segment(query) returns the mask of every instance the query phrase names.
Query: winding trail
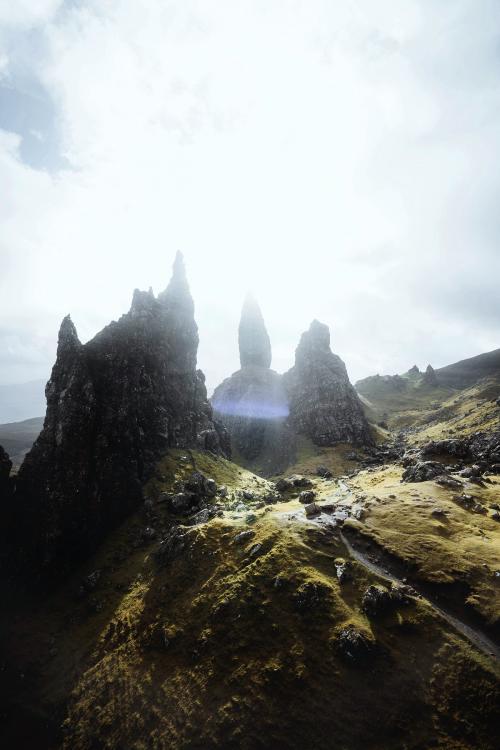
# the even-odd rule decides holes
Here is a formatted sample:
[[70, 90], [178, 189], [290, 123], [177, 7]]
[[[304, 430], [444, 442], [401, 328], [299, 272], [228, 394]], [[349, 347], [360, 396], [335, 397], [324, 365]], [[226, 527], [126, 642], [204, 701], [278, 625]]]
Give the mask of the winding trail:
[[[475, 646], [488, 656], [500, 661], [500, 647], [484, 634], [480, 631], [466, 624], [437, 604], [433, 599], [419, 591], [417, 587], [413, 586], [420, 596], [422, 600], [426, 601], [434, 610], [456, 630], [464, 636]], [[388, 570], [372, 560], [366, 555], [353, 547], [352, 543], [347, 539], [344, 533], [340, 529], [340, 537], [350, 556], [371, 572], [384, 579], [391, 582], [396, 582], [404, 585], [400, 579]]]

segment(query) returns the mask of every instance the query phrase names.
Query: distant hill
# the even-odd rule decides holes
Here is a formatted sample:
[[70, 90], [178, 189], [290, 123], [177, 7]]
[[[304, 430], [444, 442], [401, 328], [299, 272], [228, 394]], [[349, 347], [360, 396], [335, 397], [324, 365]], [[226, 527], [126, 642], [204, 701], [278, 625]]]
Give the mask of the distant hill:
[[440, 384], [460, 389], [473, 385], [479, 380], [488, 377], [496, 376], [500, 377], [500, 348], [496, 350], [463, 360], [436, 370], [436, 375]]
[[34, 417], [39, 417], [44, 415], [46, 410], [45, 389], [45, 380], [35, 380], [29, 382], [5, 385], [0, 385], [0, 423], [13, 422], [30, 419]]
[[0, 443], [9, 455], [15, 467], [19, 466], [43, 427], [44, 417], [36, 417], [19, 422], [13, 422], [0, 425]]
[[474, 386], [481, 381], [489, 381], [489, 386], [496, 393], [496, 383], [500, 387], [500, 348], [435, 370], [429, 365], [424, 373], [415, 366], [402, 375], [380, 375], [370, 376], [356, 382], [355, 387], [363, 400], [368, 418], [374, 421], [386, 421], [388, 417], [398, 412], [434, 408], [448, 399], [455, 393]]

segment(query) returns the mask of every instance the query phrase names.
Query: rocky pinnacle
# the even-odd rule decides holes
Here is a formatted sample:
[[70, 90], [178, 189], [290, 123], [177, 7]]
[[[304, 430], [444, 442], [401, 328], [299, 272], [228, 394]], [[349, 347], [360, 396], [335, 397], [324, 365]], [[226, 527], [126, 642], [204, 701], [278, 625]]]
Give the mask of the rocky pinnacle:
[[242, 368], [253, 365], [266, 368], [270, 368], [272, 356], [270, 340], [267, 332], [262, 314], [259, 306], [253, 297], [249, 294], [246, 298], [243, 305], [239, 327], [238, 337], [239, 343], [240, 363]]
[[290, 421], [296, 431], [309, 437], [318, 445], [333, 445], [339, 442], [359, 444], [371, 444], [373, 440], [360, 400], [349, 380], [345, 364], [330, 348], [330, 334], [328, 326], [315, 320], [311, 324], [309, 330], [303, 333], [296, 351], [295, 364], [283, 377], [288, 395], [290, 408]]

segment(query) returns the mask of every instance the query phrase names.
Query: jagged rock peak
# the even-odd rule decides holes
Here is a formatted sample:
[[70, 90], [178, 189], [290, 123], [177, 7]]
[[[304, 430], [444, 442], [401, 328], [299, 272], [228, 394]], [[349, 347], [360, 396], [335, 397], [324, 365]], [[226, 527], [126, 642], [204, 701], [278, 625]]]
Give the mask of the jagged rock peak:
[[435, 371], [433, 367], [429, 364], [427, 367], [422, 379], [421, 381], [427, 385], [438, 386], [438, 379]]
[[168, 308], [175, 307], [178, 312], [182, 312], [194, 317], [194, 304], [189, 287], [183, 256], [181, 252], [177, 251], [173, 265], [172, 277], [166, 289], [158, 295], [158, 300]]
[[330, 350], [330, 333], [327, 325], [314, 320], [307, 331], [302, 334], [295, 356], [295, 365], [283, 377], [289, 399], [290, 421], [296, 431], [309, 437], [318, 445], [328, 446], [341, 442], [360, 444], [371, 444], [373, 440], [361, 403], [349, 380], [344, 362]]
[[409, 369], [408, 374], [412, 375], [416, 375], [420, 374], [420, 371], [417, 365], [415, 364], [414, 366]]
[[72, 321], [70, 315], [66, 315], [63, 319], [59, 330], [58, 339], [58, 354], [63, 351], [70, 349], [80, 348], [81, 344], [75, 326]]
[[140, 316], [148, 313], [152, 311], [156, 302], [151, 287], [148, 292], [142, 291], [138, 289], [134, 289], [130, 313], [133, 316]]
[[248, 293], [243, 304], [238, 335], [240, 358], [240, 364], [242, 368], [249, 366], [257, 366], [266, 368], [270, 368], [272, 356], [270, 341], [259, 305], [251, 294]]
[[330, 331], [328, 326], [314, 319], [310, 325], [309, 329], [302, 334], [296, 352], [296, 360], [315, 352], [330, 352]]
[[81, 344], [69, 315], [64, 319], [60, 330], [57, 357], [46, 389], [47, 411], [43, 429], [15, 478], [16, 504], [11, 526], [13, 559], [22, 568], [30, 560], [41, 572], [59, 568], [64, 560], [68, 566], [93, 551], [103, 535], [143, 501], [142, 487], [153, 474], [157, 462], [169, 448], [198, 448], [228, 455], [230, 450], [226, 431], [214, 422], [202, 375], [196, 368], [198, 334], [182, 259], [177, 255], [173, 277], [160, 302], [151, 292], [135, 291], [130, 311], [108, 325], [89, 342]]

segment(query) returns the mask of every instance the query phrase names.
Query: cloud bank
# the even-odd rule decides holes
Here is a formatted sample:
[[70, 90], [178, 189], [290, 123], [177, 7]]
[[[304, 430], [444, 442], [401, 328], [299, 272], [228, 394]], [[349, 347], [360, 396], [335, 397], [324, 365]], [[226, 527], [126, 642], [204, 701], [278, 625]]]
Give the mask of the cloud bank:
[[280, 371], [289, 368], [299, 336], [314, 316], [331, 326], [333, 348], [345, 359], [352, 379], [374, 373], [403, 371], [413, 364], [438, 366], [500, 346], [498, 291], [500, 272], [498, 200], [500, 173], [500, 14], [496, 0], [386, 0], [330, 3], [326, 0], [260, 1], [71, 0], [24, 0], [15, 4], [0, 1], [0, 384], [49, 376], [59, 322], [70, 311], [83, 341], [128, 308], [134, 287], [164, 289], [177, 248], [185, 255], [200, 331], [199, 365], [206, 373], [210, 389], [238, 367], [237, 328], [241, 304], [248, 288], [259, 298], [273, 344], [273, 367]]

